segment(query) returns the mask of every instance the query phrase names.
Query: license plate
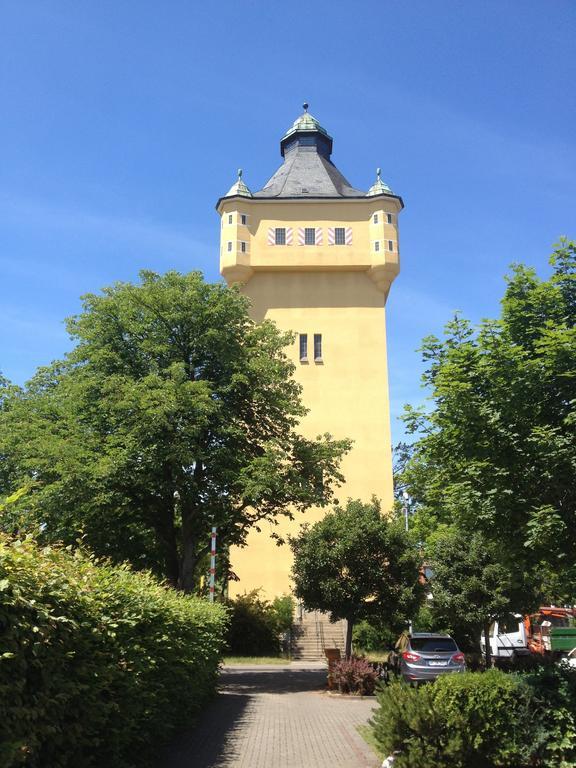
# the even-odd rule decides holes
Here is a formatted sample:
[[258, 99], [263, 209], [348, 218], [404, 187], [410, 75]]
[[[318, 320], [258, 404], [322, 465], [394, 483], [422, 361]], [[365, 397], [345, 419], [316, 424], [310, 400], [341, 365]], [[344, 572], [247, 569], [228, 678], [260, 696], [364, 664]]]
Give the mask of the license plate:
[[432, 666], [446, 666], [448, 665], [448, 661], [429, 661], [429, 665]]

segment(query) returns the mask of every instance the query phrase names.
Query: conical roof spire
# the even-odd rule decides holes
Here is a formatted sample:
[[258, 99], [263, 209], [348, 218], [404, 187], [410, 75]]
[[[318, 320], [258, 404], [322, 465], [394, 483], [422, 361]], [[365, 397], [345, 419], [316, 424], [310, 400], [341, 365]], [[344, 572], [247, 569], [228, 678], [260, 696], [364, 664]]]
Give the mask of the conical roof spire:
[[377, 178], [375, 182], [371, 187], [365, 196], [375, 196], [381, 194], [393, 194], [391, 189], [386, 183], [382, 181], [381, 176], [381, 169], [377, 168], [376, 172]]
[[230, 189], [224, 197], [241, 196], [252, 198], [251, 192], [242, 179], [243, 172], [242, 169], [238, 169], [238, 176], [237, 180]]

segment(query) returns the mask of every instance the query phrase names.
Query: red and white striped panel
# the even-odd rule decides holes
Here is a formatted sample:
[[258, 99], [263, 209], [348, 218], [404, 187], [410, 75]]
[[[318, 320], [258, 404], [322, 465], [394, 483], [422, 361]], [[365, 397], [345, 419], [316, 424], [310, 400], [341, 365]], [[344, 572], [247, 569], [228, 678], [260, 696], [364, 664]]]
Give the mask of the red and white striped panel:
[[268, 238], [267, 243], [270, 247], [270, 245], [275, 245], [275, 228], [270, 227], [268, 230]]
[[305, 228], [299, 226], [298, 231], [298, 245], [302, 247], [305, 243]]
[[346, 245], [351, 245], [352, 243], [352, 228], [350, 227], [346, 227], [345, 237], [345, 241]]
[[328, 245], [330, 246], [335, 244], [335, 228], [331, 227], [329, 228], [328, 229]]
[[323, 235], [322, 228], [318, 227], [317, 226], [315, 233], [315, 245], [322, 245], [323, 241]]
[[286, 228], [286, 245], [292, 245], [293, 233], [293, 229], [291, 228]]

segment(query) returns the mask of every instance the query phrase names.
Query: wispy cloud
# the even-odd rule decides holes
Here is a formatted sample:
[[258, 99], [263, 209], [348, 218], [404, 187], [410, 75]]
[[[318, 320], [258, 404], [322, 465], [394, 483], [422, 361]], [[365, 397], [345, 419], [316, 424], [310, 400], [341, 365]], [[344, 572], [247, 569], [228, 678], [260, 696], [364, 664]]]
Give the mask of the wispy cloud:
[[113, 216], [85, 210], [51, 205], [46, 202], [16, 197], [0, 192], [0, 220], [13, 225], [50, 231], [92, 237], [117, 243], [136, 245], [147, 251], [153, 250], [165, 255], [167, 260], [174, 260], [175, 255], [186, 254], [202, 255], [211, 253], [214, 249], [213, 245], [197, 240], [186, 233], [164, 224], [153, 221], [119, 216]]

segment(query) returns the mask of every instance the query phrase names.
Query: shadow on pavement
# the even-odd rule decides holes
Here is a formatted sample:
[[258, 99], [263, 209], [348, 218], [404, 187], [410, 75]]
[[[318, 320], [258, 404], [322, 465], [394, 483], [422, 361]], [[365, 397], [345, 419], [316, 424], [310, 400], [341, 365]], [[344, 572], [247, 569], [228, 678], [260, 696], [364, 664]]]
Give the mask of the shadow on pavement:
[[276, 694], [319, 691], [326, 687], [326, 669], [252, 669], [228, 668], [221, 673], [219, 685], [220, 691], [215, 700], [209, 703], [193, 728], [179, 737], [164, 754], [157, 764], [157, 768], [224, 768], [237, 764], [242, 743], [241, 734], [255, 715], [255, 708], [250, 706], [258, 694]]

